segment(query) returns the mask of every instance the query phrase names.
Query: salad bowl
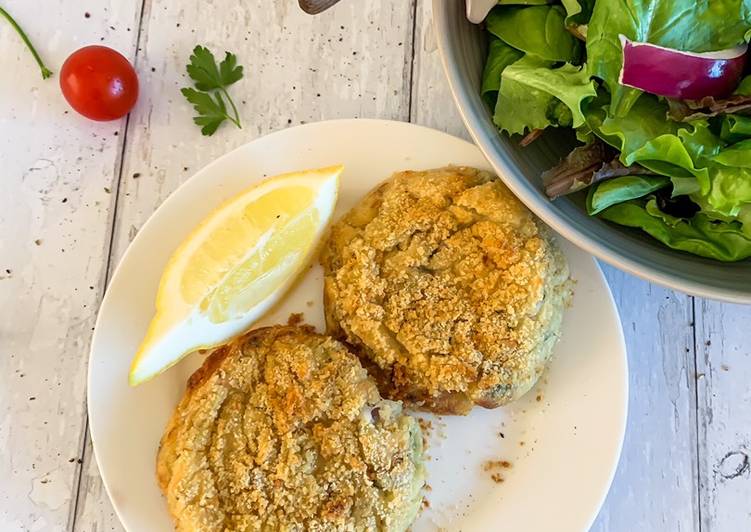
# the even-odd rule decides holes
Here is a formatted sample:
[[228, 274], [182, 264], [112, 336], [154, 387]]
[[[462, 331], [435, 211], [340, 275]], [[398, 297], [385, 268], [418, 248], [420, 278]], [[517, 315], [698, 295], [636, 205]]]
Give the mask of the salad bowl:
[[505, 184], [534, 212], [546, 223], [565, 238], [607, 263], [648, 280], [689, 294], [739, 303], [751, 304], [751, 259], [730, 263], [708, 259], [671, 249], [638, 230], [616, 225], [599, 218], [589, 216], [584, 207], [584, 199], [579, 195], [565, 196], [551, 201], [544, 192], [541, 174], [555, 165], [577, 144], [574, 133], [560, 129], [548, 130], [540, 139], [525, 147], [519, 146], [519, 141], [499, 132], [492, 119], [492, 114], [480, 94], [481, 80], [487, 52], [486, 36], [481, 27], [467, 20], [464, 0], [433, 0], [434, 29], [449, 85], [465, 125], [473, 139]]

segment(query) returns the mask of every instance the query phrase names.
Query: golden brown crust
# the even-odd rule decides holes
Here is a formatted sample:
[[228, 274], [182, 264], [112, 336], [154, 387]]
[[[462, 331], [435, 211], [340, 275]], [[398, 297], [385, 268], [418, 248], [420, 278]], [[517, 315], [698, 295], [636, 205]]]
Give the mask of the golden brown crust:
[[164, 433], [157, 459], [157, 477], [178, 531], [268, 530], [403, 530], [410, 524], [419, 507], [423, 478], [419, 428], [415, 420], [402, 413], [400, 404], [382, 400], [374, 384], [354, 356], [333, 339], [315, 334], [311, 328], [286, 326], [256, 330], [214, 351], [189, 379], [187, 389]]
[[334, 226], [320, 258], [325, 272], [324, 291], [325, 313], [329, 333], [352, 344], [358, 355], [379, 369], [373, 372], [383, 394], [410, 402], [415, 406], [442, 413], [466, 413], [475, 403], [490, 408], [515, 400], [534, 384], [547, 363], [560, 330], [562, 311], [572, 295], [567, 265], [549, 230], [512, 195], [496, 177], [472, 168], [451, 167], [422, 172], [400, 172], [379, 186]]

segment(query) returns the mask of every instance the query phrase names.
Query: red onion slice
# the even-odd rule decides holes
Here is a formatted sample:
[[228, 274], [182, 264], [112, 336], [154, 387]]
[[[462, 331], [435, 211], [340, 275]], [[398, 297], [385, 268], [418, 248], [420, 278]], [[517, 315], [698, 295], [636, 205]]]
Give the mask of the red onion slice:
[[623, 64], [618, 81], [623, 85], [661, 96], [679, 99], [698, 100], [707, 96], [724, 97], [732, 93], [737, 86], [742, 75], [746, 60], [747, 44], [730, 49], [716, 52], [694, 53], [675, 50], [648, 43], [634, 42], [620, 34], [623, 53]]

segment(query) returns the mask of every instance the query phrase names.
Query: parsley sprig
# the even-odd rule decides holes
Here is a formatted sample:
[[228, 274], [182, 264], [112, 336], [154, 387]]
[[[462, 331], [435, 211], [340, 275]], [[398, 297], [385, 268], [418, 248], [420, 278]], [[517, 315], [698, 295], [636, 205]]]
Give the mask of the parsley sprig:
[[[199, 45], [195, 47], [190, 58], [190, 62], [187, 66], [187, 71], [196, 88], [182, 88], [181, 92], [199, 115], [194, 117], [194, 122], [201, 127], [202, 135], [211, 136], [225, 120], [229, 120], [239, 128], [242, 128], [238, 111], [227, 90], [228, 86], [243, 78], [243, 67], [237, 65], [237, 59], [235, 55], [229, 52], [225, 52], [225, 57], [218, 65], [212, 52], [205, 47]], [[229, 114], [225, 98], [232, 110]]]

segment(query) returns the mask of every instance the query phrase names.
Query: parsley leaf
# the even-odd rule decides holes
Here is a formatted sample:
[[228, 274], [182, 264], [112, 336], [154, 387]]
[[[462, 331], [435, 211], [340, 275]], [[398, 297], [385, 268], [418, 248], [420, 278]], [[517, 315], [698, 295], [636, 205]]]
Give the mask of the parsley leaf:
[[[201, 133], [210, 137], [225, 120], [231, 120], [238, 128], [242, 128], [237, 108], [225, 88], [243, 78], [243, 67], [237, 65], [237, 59], [235, 55], [225, 51], [225, 57], [218, 66], [216, 60], [211, 51], [200, 45], [195, 47], [186, 68], [189, 75], [194, 82], [195, 88], [182, 88], [181, 92], [199, 115], [193, 118], [195, 123], [201, 127]], [[225, 98], [233, 113], [229, 115]]]
[[243, 66], [237, 66], [237, 59], [235, 55], [225, 51], [225, 58], [220, 64], [220, 74], [223, 84], [227, 86], [234, 83], [243, 77]]
[[213, 134], [225, 119], [231, 119], [227, 114], [224, 102], [220, 94], [216, 93], [214, 98], [210, 93], [204, 92], [200, 92], [192, 88], [184, 88], [180, 91], [186, 98], [191, 103], [198, 114], [193, 120], [197, 125], [202, 126], [201, 131], [203, 135], [209, 136]]

